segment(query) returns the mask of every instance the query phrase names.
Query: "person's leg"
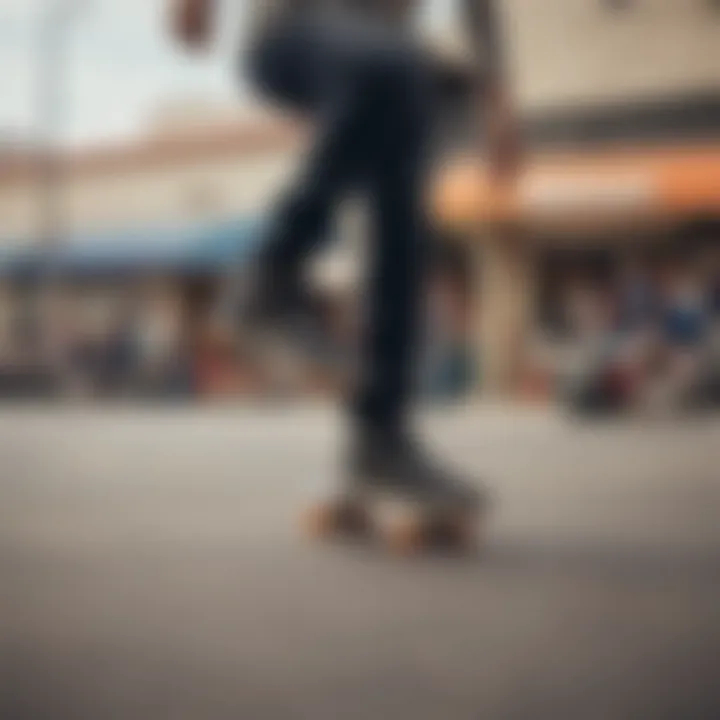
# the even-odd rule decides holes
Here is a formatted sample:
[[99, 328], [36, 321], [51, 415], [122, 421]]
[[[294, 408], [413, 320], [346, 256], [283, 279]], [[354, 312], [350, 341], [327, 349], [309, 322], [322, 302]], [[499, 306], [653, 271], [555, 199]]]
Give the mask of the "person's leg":
[[364, 353], [360, 380], [352, 409], [355, 424], [349, 459], [349, 473], [352, 486], [361, 493], [388, 493], [394, 497], [404, 497], [425, 507], [471, 514], [483, 506], [485, 498], [471, 483], [425, 453], [421, 443], [414, 438], [410, 420], [411, 401], [418, 380], [416, 370], [431, 229], [428, 220], [426, 187], [429, 145], [433, 127], [434, 83], [423, 58], [410, 48], [395, 57], [382, 82], [387, 121], [372, 160], [368, 189], [375, 222], [371, 240], [371, 255]]
[[[327, 25], [311, 26], [312, 41], [303, 48], [314, 61], [305, 68], [314, 75], [299, 80], [300, 94], [326, 109], [325, 122], [305, 171], [275, 217], [262, 260], [282, 288], [291, 283], [311, 250], [321, 241], [330, 214], [350, 184], [360, 181], [370, 200], [375, 224], [369, 240], [371, 257], [363, 364], [353, 407], [357, 450], [351, 458], [350, 475], [361, 483], [380, 481], [390, 490], [407, 491], [431, 501], [467, 507], [476, 504], [477, 495], [427, 459], [408, 438], [406, 416], [414, 382], [414, 362], [419, 325], [428, 234], [424, 211], [427, 149], [432, 127], [433, 81], [425, 59], [403, 40], [369, 28]], [[279, 54], [289, 66], [288, 54]]]
[[330, 226], [334, 212], [352, 184], [356, 183], [367, 155], [365, 151], [372, 133], [371, 126], [377, 121], [372, 113], [373, 109], [364, 97], [351, 86], [334, 98], [332, 107], [323, 115], [315, 144], [308, 155], [302, 170], [291, 186], [281, 197], [270, 217], [260, 257], [261, 266], [282, 281], [297, 281], [305, 260], [330, 238]]
[[315, 141], [291, 187], [282, 196], [270, 216], [258, 265], [281, 285], [294, 284], [307, 257], [328, 238], [328, 227], [333, 211], [352, 185], [358, 184], [366, 173], [369, 159], [377, 151], [388, 108], [384, 105], [381, 79], [388, 61], [389, 37], [380, 42], [375, 27], [361, 25], [354, 27], [339, 17], [335, 20], [308, 20], [291, 25], [259, 47], [256, 69], [256, 82], [264, 93], [287, 107], [308, 113], [315, 122]]
[[260, 48], [258, 67], [259, 84], [267, 94], [313, 111], [320, 109], [321, 125], [318, 138], [303, 171], [272, 217], [260, 264], [274, 287], [291, 293], [305, 257], [325, 239], [329, 216], [350, 185], [359, 182], [369, 198], [375, 224], [369, 240], [371, 260], [363, 364], [353, 410], [358, 423], [364, 426], [401, 426], [411, 392], [428, 233], [423, 206], [427, 151], [432, 127], [433, 81], [427, 59], [405, 39], [373, 26], [341, 22], [306, 22], [285, 29]]
[[433, 84], [424, 60], [417, 52], [407, 49], [396, 55], [393, 65], [384, 77], [385, 106], [388, 117], [372, 166], [368, 184], [373, 219], [368, 286], [368, 301], [362, 372], [354, 407], [357, 422], [364, 428], [402, 430], [415, 382], [415, 366], [429, 237], [425, 203], [425, 193], [428, 147], [432, 130]]

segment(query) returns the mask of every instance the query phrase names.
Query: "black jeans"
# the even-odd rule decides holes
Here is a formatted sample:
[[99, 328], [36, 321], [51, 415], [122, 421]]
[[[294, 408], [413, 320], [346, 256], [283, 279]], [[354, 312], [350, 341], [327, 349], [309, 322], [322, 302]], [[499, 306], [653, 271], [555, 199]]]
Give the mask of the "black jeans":
[[280, 277], [298, 276], [304, 260], [326, 239], [333, 212], [350, 191], [359, 191], [367, 199], [371, 216], [369, 271], [361, 374], [351, 411], [360, 423], [369, 427], [402, 425], [413, 391], [415, 350], [418, 336], [428, 234], [424, 212], [426, 165], [432, 120], [434, 82], [424, 55], [400, 33], [354, 16], [326, 16], [294, 18], [268, 31], [252, 48], [250, 63], [256, 85], [267, 97], [286, 107], [309, 113], [317, 122], [319, 132], [299, 178], [275, 210], [261, 258]]

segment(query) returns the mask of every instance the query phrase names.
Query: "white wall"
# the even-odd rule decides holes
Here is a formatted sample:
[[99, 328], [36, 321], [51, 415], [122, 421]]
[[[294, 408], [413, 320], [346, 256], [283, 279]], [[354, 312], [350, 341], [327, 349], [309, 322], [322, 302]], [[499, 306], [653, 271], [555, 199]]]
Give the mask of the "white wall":
[[[283, 152], [249, 157], [232, 156], [201, 162], [175, 163], [155, 168], [75, 175], [64, 181], [61, 192], [63, 231], [68, 233], [113, 231], [178, 221], [251, 214], [262, 211], [271, 198], [290, 176], [296, 163], [292, 154]], [[12, 186], [0, 187], [0, 240], [28, 240], [36, 236], [41, 228], [41, 191], [36, 183], [25, 182]]]
[[532, 109], [633, 99], [649, 95], [664, 95], [691, 90], [720, 90], [720, 12], [712, 10], [706, 0], [629, 0], [635, 6], [620, 12], [609, 12], [601, 0], [501, 0], [511, 51], [511, 61], [519, 97], [523, 106]]

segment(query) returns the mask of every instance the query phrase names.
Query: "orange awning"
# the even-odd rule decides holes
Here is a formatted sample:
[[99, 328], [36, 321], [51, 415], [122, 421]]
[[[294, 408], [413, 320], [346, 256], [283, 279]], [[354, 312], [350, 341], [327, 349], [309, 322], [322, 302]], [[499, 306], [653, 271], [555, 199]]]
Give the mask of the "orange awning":
[[616, 223], [625, 219], [681, 218], [713, 215], [720, 216], [720, 145], [706, 147], [681, 147], [569, 154], [550, 154], [531, 158], [516, 182], [503, 186], [492, 183], [482, 164], [467, 157], [448, 164], [439, 179], [434, 198], [436, 214], [446, 227], [466, 227], [501, 221], [512, 221], [531, 228], [551, 224], [570, 224], [579, 222]]

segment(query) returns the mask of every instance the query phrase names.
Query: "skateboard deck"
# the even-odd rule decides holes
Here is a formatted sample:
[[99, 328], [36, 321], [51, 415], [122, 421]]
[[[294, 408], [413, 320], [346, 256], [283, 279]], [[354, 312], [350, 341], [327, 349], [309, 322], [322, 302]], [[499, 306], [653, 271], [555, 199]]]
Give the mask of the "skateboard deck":
[[311, 506], [303, 518], [303, 530], [306, 535], [315, 541], [336, 541], [351, 540], [376, 543], [396, 555], [410, 556], [433, 550], [445, 550], [465, 552], [477, 549], [482, 538], [486, 511], [474, 509], [448, 511], [404, 499], [335, 497], [317, 502]]

